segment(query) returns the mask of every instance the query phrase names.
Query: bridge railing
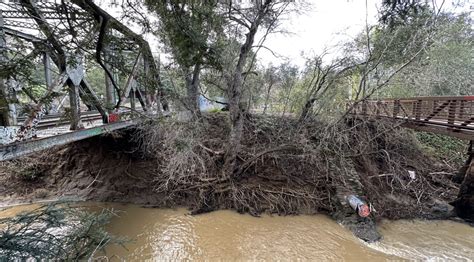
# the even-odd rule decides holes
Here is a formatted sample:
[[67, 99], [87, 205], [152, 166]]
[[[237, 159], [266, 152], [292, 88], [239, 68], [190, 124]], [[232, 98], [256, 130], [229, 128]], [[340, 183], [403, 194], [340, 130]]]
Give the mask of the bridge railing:
[[368, 100], [356, 101], [350, 101], [347, 105], [351, 114], [370, 117], [387, 117], [397, 119], [406, 120], [421, 125], [428, 125], [445, 127], [449, 129], [458, 130], [464, 130], [474, 132], [474, 96], [458, 96], [454, 97], [419, 97], [399, 99]]

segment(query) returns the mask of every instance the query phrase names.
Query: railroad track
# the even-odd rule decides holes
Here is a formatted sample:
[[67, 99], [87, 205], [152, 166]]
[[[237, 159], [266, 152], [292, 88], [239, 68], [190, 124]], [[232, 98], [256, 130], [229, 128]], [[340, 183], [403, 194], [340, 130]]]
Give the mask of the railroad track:
[[[39, 123], [38, 122], [37, 129], [39, 130], [64, 125], [70, 124], [70, 120], [64, 117], [64, 115], [59, 114], [55, 114], [53, 115], [47, 115], [43, 116]], [[101, 120], [102, 118], [101, 114], [97, 111], [87, 111], [81, 113], [81, 119], [83, 122]], [[19, 117], [18, 120], [19, 123], [23, 123], [26, 119], [26, 117]], [[120, 114], [124, 114], [132, 112], [129, 110], [125, 110], [120, 112]], [[142, 112], [142, 109], [137, 111]]]

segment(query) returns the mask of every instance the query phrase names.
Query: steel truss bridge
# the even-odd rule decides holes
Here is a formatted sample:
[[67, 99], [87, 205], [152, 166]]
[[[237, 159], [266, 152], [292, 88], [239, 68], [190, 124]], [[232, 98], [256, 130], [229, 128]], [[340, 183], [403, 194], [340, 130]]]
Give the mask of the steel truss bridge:
[[[1, 0], [0, 5], [0, 92], [0, 161], [16, 157], [55, 146], [79, 140], [136, 124], [139, 120], [136, 116], [142, 114], [161, 114], [162, 108], [167, 110], [167, 103], [163, 96], [159, 74], [159, 66], [153, 57], [149, 44], [144, 38], [110, 15], [90, 0]], [[15, 65], [41, 60], [44, 71], [43, 75], [39, 80], [44, 92], [37, 94], [23, 84], [28, 81], [25, 75], [17, 74]], [[92, 62], [104, 72], [103, 83], [99, 86], [94, 86], [85, 79], [86, 66]], [[96, 93], [98, 89], [106, 96], [104, 100]]]

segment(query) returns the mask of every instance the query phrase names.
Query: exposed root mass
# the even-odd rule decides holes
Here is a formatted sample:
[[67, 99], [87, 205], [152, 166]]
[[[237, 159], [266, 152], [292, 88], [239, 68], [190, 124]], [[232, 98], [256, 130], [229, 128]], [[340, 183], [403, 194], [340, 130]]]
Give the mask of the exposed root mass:
[[299, 123], [296, 119], [255, 116], [247, 115], [245, 122], [244, 139], [236, 170], [231, 174], [223, 174], [224, 154], [229, 131], [226, 116], [222, 114], [206, 115], [200, 122], [181, 123], [169, 121], [150, 122], [121, 134], [87, 140], [24, 160], [2, 163], [3, 197], [11, 191], [17, 195], [22, 193], [19, 188], [26, 186], [33, 195], [40, 189], [46, 190], [45, 196], [77, 195], [87, 200], [130, 202], [154, 206], [189, 206], [195, 214], [220, 209], [232, 209], [257, 216], [263, 212], [283, 215], [306, 213], [326, 213], [342, 219], [352, 212], [344, 201], [345, 195], [356, 194], [370, 202], [373, 208], [372, 217], [393, 219], [422, 217], [435, 218], [445, 216], [448, 212], [446, 203], [455, 200], [459, 184], [452, 182], [452, 177], [457, 166], [441, 163], [426, 151], [411, 132], [395, 125], [381, 122], [365, 122], [354, 119], [331, 125], [317, 122]]

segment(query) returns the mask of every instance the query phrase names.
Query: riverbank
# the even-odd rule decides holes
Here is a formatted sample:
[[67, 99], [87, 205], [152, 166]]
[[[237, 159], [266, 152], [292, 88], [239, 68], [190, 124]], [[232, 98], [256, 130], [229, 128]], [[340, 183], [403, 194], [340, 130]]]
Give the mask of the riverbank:
[[[151, 122], [134, 129], [82, 141], [33, 156], [3, 164], [0, 179], [0, 202], [25, 201], [49, 198], [65, 198], [75, 200], [132, 203], [152, 207], [189, 207], [194, 215], [220, 209], [230, 209], [256, 216], [265, 213], [284, 215], [307, 214], [328, 214], [353, 231], [355, 235], [367, 241], [374, 241], [380, 238], [375, 222], [383, 218], [392, 219], [415, 218], [442, 219], [452, 216], [452, 209], [448, 203], [456, 199], [459, 187], [452, 179], [458, 167], [435, 156], [417, 140], [413, 133], [390, 123], [379, 123], [350, 121], [333, 125], [315, 122], [302, 124], [291, 118], [283, 118], [248, 116], [245, 121], [244, 138], [238, 159], [238, 169], [231, 176], [221, 173], [228, 131], [226, 114], [206, 115], [201, 123]], [[369, 218], [360, 218], [345, 201], [345, 197], [351, 194], [357, 195], [372, 205], [373, 209]]]

